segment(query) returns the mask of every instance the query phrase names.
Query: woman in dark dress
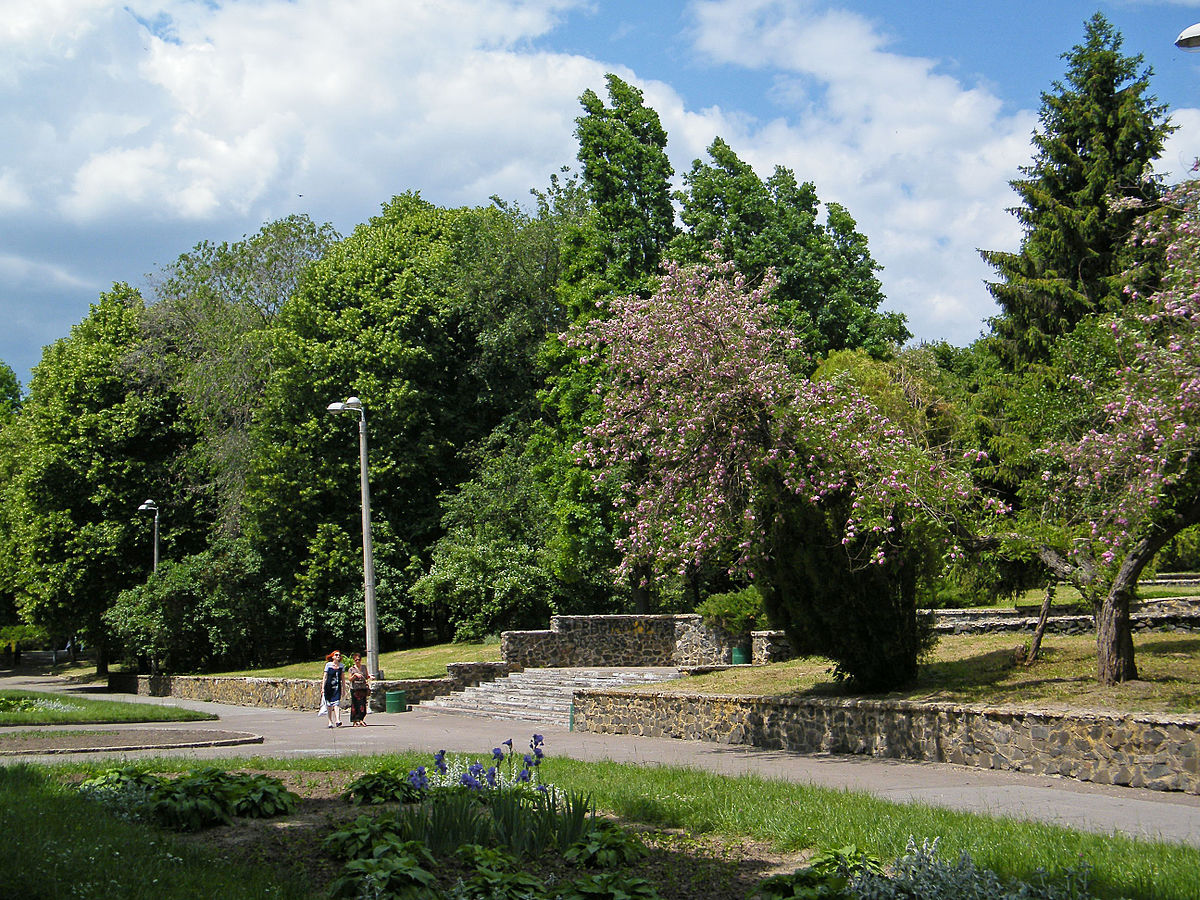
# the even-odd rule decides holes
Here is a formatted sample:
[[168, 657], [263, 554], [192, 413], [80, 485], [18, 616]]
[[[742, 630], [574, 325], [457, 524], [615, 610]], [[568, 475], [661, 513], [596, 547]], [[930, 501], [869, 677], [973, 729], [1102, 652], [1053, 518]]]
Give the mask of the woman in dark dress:
[[340, 704], [344, 686], [344, 668], [342, 664], [340, 651], [334, 651], [328, 654], [323, 676], [322, 689], [322, 707], [327, 713], [329, 728], [340, 727]]
[[351, 705], [350, 719], [352, 726], [365, 726], [365, 720], [370, 692], [370, 675], [365, 664], [363, 664], [361, 654], [356, 652], [353, 656], [353, 664], [346, 672], [349, 682]]

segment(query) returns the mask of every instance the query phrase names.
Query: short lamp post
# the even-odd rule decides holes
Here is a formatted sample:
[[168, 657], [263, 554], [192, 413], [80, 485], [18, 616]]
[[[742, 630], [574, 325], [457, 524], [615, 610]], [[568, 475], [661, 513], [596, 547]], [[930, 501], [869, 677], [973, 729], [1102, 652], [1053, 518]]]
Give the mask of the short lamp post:
[[153, 571], [156, 572], [159, 560], [159, 509], [152, 499], [148, 499], [138, 507], [138, 511], [149, 512], [153, 512], [154, 516], [153, 523]]
[[371, 527], [370, 498], [368, 474], [367, 436], [365, 410], [359, 398], [351, 396], [344, 401], [329, 403], [327, 411], [357, 413], [359, 417], [360, 470], [363, 544], [364, 592], [365, 596], [365, 638], [368, 670], [371, 676], [377, 678], [381, 677], [378, 658], [378, 625], [377, 621]]

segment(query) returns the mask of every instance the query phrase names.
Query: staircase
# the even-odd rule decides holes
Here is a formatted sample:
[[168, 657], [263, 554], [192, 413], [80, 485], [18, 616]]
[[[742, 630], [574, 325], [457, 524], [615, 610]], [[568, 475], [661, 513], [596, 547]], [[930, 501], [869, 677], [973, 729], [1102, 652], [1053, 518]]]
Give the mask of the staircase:
[[448, 695], [421, 702], [420, 707], [496, 719], [520, 719], [568, 727], [570, 722], [570, 711], [574, 692], [581, 689], [625, 687], [633, 685], [662, 682], [680, 677], [681, 673], [676, 668], [538, 668], [528, 669]]

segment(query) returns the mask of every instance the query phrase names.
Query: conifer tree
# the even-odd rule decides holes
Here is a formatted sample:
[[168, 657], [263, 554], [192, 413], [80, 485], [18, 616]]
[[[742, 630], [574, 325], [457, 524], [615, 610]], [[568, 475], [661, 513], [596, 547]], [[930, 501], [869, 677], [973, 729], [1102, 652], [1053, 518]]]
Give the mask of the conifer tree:
[[1018, 252], [981, 251], [983, 258], [995, 268], [1001, 279], [988, 285], [1002, 312], [991, 321], [1002, 359], [1014, 370], [1048, 359], [1051, 343], [1090, 313], [1118, 310], [1122, 303], [1120, 275], [1131, 263], [1126, 244], [1136, 216], [1158, 201], [1159, 187], [1148, 171], [1173, 128], [1155, 97], [1149, 93], [1151, 70], [1140, 55], [1126, 56], [1121, 53], [1122, 37], [1099, 12], [1087, 23], [1084, 42], [1063, 55], [1068, 64], [1065, 79], [1043, 94], [1039, 128], [1032, 137], [1037, 151], [1032, 164], [1021, 169], [1023, 177], [1011, 182], [1024, 204], [1013, 210], [1025, 232]]

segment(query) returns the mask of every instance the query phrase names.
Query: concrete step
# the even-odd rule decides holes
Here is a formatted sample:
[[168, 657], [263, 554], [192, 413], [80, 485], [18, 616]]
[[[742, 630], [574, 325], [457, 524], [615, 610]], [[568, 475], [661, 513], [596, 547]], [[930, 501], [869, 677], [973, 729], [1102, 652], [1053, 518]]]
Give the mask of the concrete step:
[[529, 669], [449, 695], [422, 702], [422, 706], [435, 708], [441, 711], [499, 719], [520, 719], [557, 724], [565, 727], [569, 724], [571, 705], [575, 691], [582, 689], [616, 687], [659, 682], [680, 677], [679, 671], [672, 668], [560, 668], [556, 669]]

